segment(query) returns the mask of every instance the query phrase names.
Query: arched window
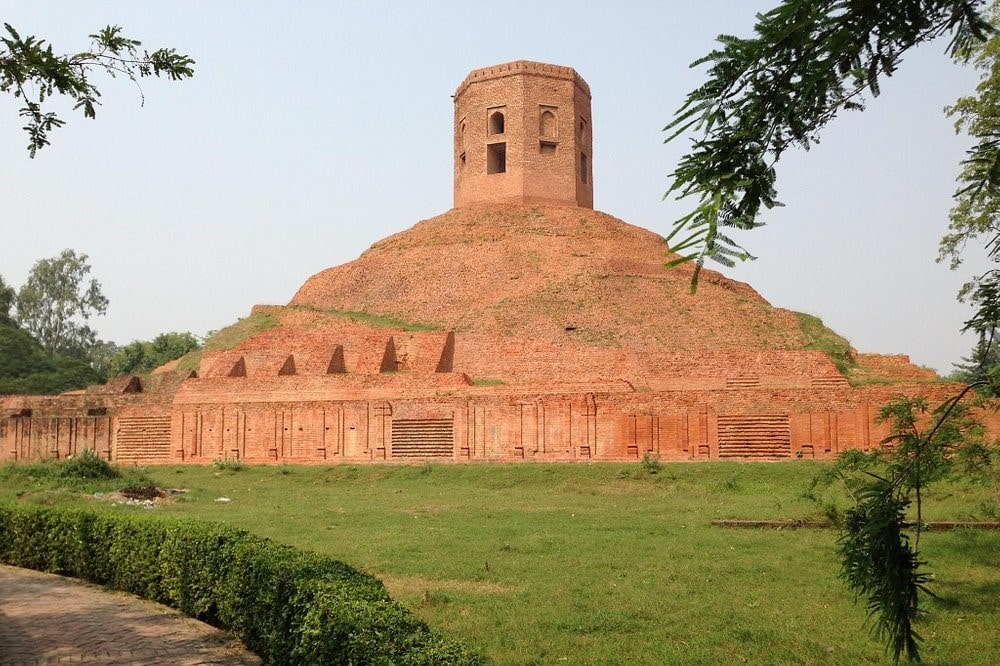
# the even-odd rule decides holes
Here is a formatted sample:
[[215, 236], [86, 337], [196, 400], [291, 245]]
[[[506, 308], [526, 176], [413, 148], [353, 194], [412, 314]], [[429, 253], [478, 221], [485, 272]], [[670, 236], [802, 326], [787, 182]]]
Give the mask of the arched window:
[[556, 116], [551, 110], [545, 110], [540, 114], [539, 125], [539, 136], [545, 138], [557, 138]]
[[505, 118], [503, 112], [499, 110], [496, 110], [489, 114], [489, 135], [502, 134], [505, 132]]

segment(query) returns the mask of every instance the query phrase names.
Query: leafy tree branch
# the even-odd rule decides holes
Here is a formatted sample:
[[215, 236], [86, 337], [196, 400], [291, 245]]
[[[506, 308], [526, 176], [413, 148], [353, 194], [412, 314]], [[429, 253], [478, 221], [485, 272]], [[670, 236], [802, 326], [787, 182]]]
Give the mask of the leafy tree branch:
[[49, 144], [49, 132], [66, 124], [56, 113], [45, 109], [45, 101], [57, 94], [67, 96], [76, 101], [73, 110], [81, 109], [85, 118], [95, 118], [100, 93], [90, 76], [101, 70], [112, 77], [123, 75], [137, 85], [142, 101], [145, 101], [138, 79], [154, 76], [178, 81], [193, 76], [194, 60], [172, 48], [161, 48], [150, 52], [141, 48], [141, 42], [124, 36], [119, 26], [109, 26], [88, 37], [92, 40], [90, 50], [68, 55], [57, 55], [46, 41], [32, 36], [22, 37], [14, 27], [5, 22], [5, 34], [0, 39], [0, 91], [12, 93], [15, 98], [24, 100], [18, 114], [28, 122], [23, 128], [29, 136], [28, 150], [32, 159], [38, 150]]
[[841, 111], [864, 109], [865, 95], [878, 96], [882, 79], [893, 74], [907, 49], [950, 33], [949, 53], [956, 58], [969, 58], [972, 47], [994, 31], [982, 10], [985, 0], [784, 0], [775, 8], [758, 16], [752, 39], [723, 34], [717, 38], [722, 46], [691, 65], [709, 64], [708, 81], [690, 93], [665, 130], [672, 132], [667, 142], [695, 133], [690, 152], [681, 158], [666, 196], [695, 199], [694, 210], [675, 221], [668, 238], [672, 250], [680, 255], [672, 264], [695, 261], [692, 289], [696, 288], [701, 266], [707, 257], [728, 266], [753, 257], [726, 232], [726, 228], [747, 230], [759, 227], [761, 211], [778, 206], [775, 164], [789, 147], [809, 148], [819, 137], [820, 130]]
[[[708, 81], [690, 93], [665, 130], [672, 132], [667, 141], [694, 133], [691, 150], [678, 163], [668, 195], [695, 200], [694, 210], [675, 221], [667, 240], [679, 256], [672, 264], [694, 261], [693, 291], [706, 257], [727, 265], [752, 256], [729, 235], [731, 229], [748, 230], [761, 226], [761, 211], [778, 206], [775, 166], [787, 148], [810, 148], [826, 125], [842, 111], [863, 110], [866, 98], [878, 96], [881, 82], [895, 71], [907, 49], [950, 34], [949, 56], [973, 63], [985, 73], [976, 95], [961, 99], [947, 112], [958, 117], [956, 129], [968, 131], [977, 142], [964, 163], [949, 235], [942, 241], [941, 256], [959, 266], [963, 249], [970, 240], [984, 242], [994, 260], [1000, 260], [1000, 123], [1000, 41], [992, 24], [998, 17], [997, 6], [984, 0], [782, 0], [774, 10], [758, 15], [754, 38], [718, 37], [721, 46], [693, 65], [709, 64]], [[919, 555], [923, 487], [964, 464], [963, 470], [989, 476], [997, 489], [998, 445], [987, 440], [968, 403], [969, 392], [988, 383], [981, 378], [1000, 319], [1000, 270], [991, 270], [971, 282], [963, 292], [977, 307], [965, 329], [978, 332], [981, 346], [974, 382], [932, 410], [925, 399], [904, 399], [887, 404], [878, 419], [889, 424], [891, 433], [874, 456], [854, 452], [843, 455], [828, 478], [840, 478], [853, 501], [844, 515], [839, 546], [843, 579], [866, 603], [870, 626], [897, 664], [902, 656], [919, 662], [919, 635], [914, 628], [921, 615], [920, 594], [930, 592]], [[916, 522], [908, 523], [908, 512], [915, 503]]]

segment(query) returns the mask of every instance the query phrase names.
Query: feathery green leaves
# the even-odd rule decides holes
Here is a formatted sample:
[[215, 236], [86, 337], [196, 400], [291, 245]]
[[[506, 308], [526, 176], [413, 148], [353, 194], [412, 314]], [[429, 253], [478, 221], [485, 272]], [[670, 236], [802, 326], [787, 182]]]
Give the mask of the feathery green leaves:
[[844, 452], [819, 484], [839, 482], [849, 491], [854, 505], [844, 512], [838, 544], [842, 580], [865, 602], [870, 630], [892, 656], [895, 665], [904, 654], [909, 661], [920, 661], [919, 636], [915, 626], [924, 613], [920, 604], [921, 594], [935, 596], [927, 585], [932, 578], [920, 568], [926, 563], [919, 558], [919, 543], [922, 524], [922, 496], [926, 486], [956, 471], [995, 481], [998, 444], [987, 441], [984, 429], [972, 410], [979, 403], [966, 400], [971, 387], [931, 410], [927, 398], [899, 398], [882, 407], [876, 421], [890, 425], [890, 434], [881, 443], [881, 449], [868, 455], [857, 451]]
[[872, 483], [861, 491], [859, 502], [846, 512], [843, 532], [837, 546], [842, 560], [841, 576], [852, 590], [865, 599], [871, 631], [876, 638], [884, 643], [896, 665], [904, 652], [909, 660], [920, 661], [918, 642], [920, 638], [913, 626], [922, 613], [919, 604], [919, 592], [932, 594], [926, 586], [931, 577], [919, 570], [922, 564], [910, 543], [909, 537], [904, 530], [905, 512], [911, 502], [887, 479], [872, 476]]
[[193, 76], [194, 59], [170, 49], [163, 48], [150, 52], [141, 49], [141, 42], [124, 36], [119, 26], [109, 26], [89, 36], [92, 41], [90, 50], [70, 55], [57, 55], [50, 44], [33, 36], [22, 37], [14, 27], [4, 23], [5, 35], [0, 36], [0, 92], [8, 92], [24, 102], [18, 113], [28, 122], [23, 128], [29, 136], [28, 150], [32, 159], [38, 150], [49, 144], [49, 132], [65, 124], [54, 112], [43, 109], [46, 99], [56, 94], [69, 96], [75, 101], [74, 110], [81, 109], [85, 118], [95, 118], [100, 92], [89, 78], [96, 69], [112, 76], [124, 75], [138, 86], [138, 79], [153, 76], [179, 80]]
[[691, 66], [710, 65], [706, 83], [691, 92], [664, 130], [670, 132], [667, 142], [694, 132], [691, 148], [671, 175], [673, 181], [666, 195], [696, 200], [694, 211], [676, 220], [667, 240], [683, 239], [671, 249], [683, 255], [672, 263], [696, 262], [692, 290], [697, 286], [699, 270], [706, 258], [731, 266], [734, 260], [748, 260], [753, 256], [732, 238], [721, 233], [724, 226], [747, 231], [762, 226], [761, 212], [781, 205], [777, 198], [775, 164], [789, 147], [809, 148], [819, 137], [820, 130], [842, 110], [863, 110], [865, 95], [878, 96], [882, 77], [891, 76], [907, 49], [946, 34], [953, 35], [948, 51], [955, 58], [968, 58], [973, 47], [994, 31], [981, 10], [987, 0], [783, 0], [774, 10], [758, 15], [754, 38], [719, 35], [720, 46]]

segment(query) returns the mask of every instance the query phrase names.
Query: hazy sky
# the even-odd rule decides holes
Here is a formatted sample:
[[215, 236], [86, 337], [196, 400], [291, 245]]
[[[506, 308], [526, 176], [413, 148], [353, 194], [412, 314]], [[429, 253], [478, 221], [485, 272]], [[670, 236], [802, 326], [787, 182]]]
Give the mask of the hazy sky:
[[[755, 13], [770, 8], [776, 0], [473, 2], [145, 2], [7, 0], [0, 9], [0, 20], [50, 41], [58, 53], [86, 49], [87, 35], [111, 23], [149, 47], [172, 46], [196, 59], [196, 78], [186, 82], [144, 81], [145, 107], [129, 81], [99, 79], [104, 104], [93, 122], [59, 104], [68, 125], [52, 134], [52, 144], [31, 161], [14, 100], [0, 99], [0, 276], [18, 287], [35, 261], [69, 248], [86, 253], [112, 307], [95, 323], [101, 337], [122, 344], [172, 330], [202, 333], [232, 323], [257, 303], [287, 303], [308, 275], [352, 259], [377, 240], [451, 208], [452, 201], [452, 99], [453, 91], [470, 70], [519, 58], [572, 66], [591, 84], [593, 103], [595, 208], [662, 234], [688, 206], [661, 200], [685, 143], [664, 146], [662, 129], [689, 90], [704, 81], [704, 71], [687, 65], [710, 50], [718, 33], [749, 35]], [[954, 298], [968, 274], [934, 263], [967, 140], [956, 136], [942, 108], [975, 87], [975, 72], [949, 62], [941, 42], [912, 53], [867, 111], [838, 117], [812, 151], [787, 155], [779, 165], [778, 196], [787, 206], [767, 214], [768, 227], [739, 238], [760, 259], [724, 272], [755, 287], [772, 304], [818, 315], [862, 351], [909, 354], [914, 361], [947, 373], [974, 341], [957, 333], [970, 311]]]

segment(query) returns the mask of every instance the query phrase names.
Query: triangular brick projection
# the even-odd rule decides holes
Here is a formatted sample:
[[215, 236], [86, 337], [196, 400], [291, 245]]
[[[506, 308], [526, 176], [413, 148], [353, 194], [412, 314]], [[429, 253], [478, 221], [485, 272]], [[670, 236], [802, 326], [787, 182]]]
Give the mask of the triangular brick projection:
[[295, 364], [294, 355], [289, 355], [278, 372], [278, 376], [287, 376], [296, 375], [296, 366]]
[[342, 374], [347, 372], [344, 356], [343, 345], [337, 345], [330, 359], [326, 372], [328, 374]]
[[435, 371], [439, 373], [446, 373], [453, 372], [455, 347], [455, 336], [454, 332], [448, 332], [441, 356]]
[[247, 374], [245, 359], [242, 355], [235, 363], [232, 368], [228, 374], [229, 377], [241, 377], [245, 378]]
[[387, 342], [380, 366], [380, 373], [395, 372], [398, 368], [398, 362], [394, 340], [391, 336]]
[[90, 386], [86, 390], [87, 394], [100, 395], [117, 395], [136, 394], [144, 392], [142, 382], [138, 376], [131, 375], [111, 378], [106, 384]]

